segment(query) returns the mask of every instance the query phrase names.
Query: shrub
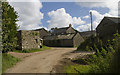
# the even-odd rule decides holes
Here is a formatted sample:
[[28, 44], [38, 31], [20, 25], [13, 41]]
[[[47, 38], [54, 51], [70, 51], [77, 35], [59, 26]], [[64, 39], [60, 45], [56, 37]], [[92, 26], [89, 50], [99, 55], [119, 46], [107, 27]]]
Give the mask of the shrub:
[[95, 38], [94, 36], [91, 36], [88, 38], [82, 43], [81, 44], [77, 49], [78, 50], [82, 50], [86, 51], [90, 50], [90, 48], [94, 42], [95, 41], [94, 37]]
[[91, 69], [92, 67], [91, 72], [96, 73], [100, 73], [98, 72], [103, 73], [112, 73], [110, 72], [118, 73], [120, 69], [119, 66], [120, 68], [120, 60], [118, 59], [120, 56], [120, 50], [119, 52], [120, 48], [120, 36], [117, 34], [119, 33], [115, 34], [115, 37], [112, 41], [108, 40], [108, 44], [104, 46], [101, 45], [101, 48], [97, 48], [97, 45], [96, 47], [97, 51], [96, 49], [96, 54], [93, 56], [91, 60], [94, 62], [90, 64], [92, 64], [91, 67]]
[[15, 12], [13, 7], [8, 4], [10, 3], [6, 2], [2, 2], [2, 11], [3, 9], [2, 16], [2, 48], [3, 46], [2, 51], [4, 53], [10, 51], [11, 51], [17, 47], [17, 39], [16, 34], [17, 36], [17, 31], [18, 27], [16, 22], [19, 21], [17, 19], [18, 17], [16, 12]]
[[88, 62], [87, 59], [83, 58], [79, 58], [75, 60], [72, 61], [75, 63], [81, 64], [85, 65], [89, 63]]
[[102, 47], [101, 54], [104, 58], [107, 54], [107, 51]]
[[113, 56], [112, 62], [110, 67], [110, 71], [114, 73], [119, 73], [120, 69], [120, 59], [119, 61], [120, 55], [120, 36], [118, 33], [114, 34], [115, 39], [112, 40], [113, 44], [112, 42], [113, 48], [110, 47], [110, 49], [113, 51], [110, 51], [114, 53], [114, 58]]

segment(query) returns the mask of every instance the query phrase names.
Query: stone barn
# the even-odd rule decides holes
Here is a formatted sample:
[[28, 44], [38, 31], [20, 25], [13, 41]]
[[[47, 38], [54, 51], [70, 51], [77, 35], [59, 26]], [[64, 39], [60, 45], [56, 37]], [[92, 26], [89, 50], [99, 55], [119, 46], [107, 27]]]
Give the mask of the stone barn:
[[17, 34], [18, 40], [18, 45], [17, 49], [21, 50], [25, 50], [25, 49], [29, 50], [30, 49], [41, 48], [42, 46], [42, 42], [40, 37], [39, 36], [39, 31], [25, 30], [20, 30], [20, 32], [19, 30]]
[[47, 46], [52, 46], [55, 47], [53, 46], [58, 47], [72, 47], [79, 46], [84, 40], [80, 34], [79, 35], [79, 31], [78, 33], [73, 27], [72, 29], [72, 25], [70, 23], [69, 27], [61, 28], [56, 28], [52, 29], [51, 34], [51, 35], [44, 37], [44, 39], [43, 44]]
[[98, 26], [97, 26], [96, 30], [97, 34], [100, 38], [105, 40], [106, 39], [111, 39], [114, 33], [115, 34], [117, 32], [119, 32], [120, 34], [120, 18], [118, 17], [104, 17]]
[[81, 34], [77, 33], [75, 34], [70, 34], [62, 35], [58, 35], [48, 36], [43, 39], [45, 39], [43, 43], [47, 46], [60, 47], [75, 47], [80, 45], [80, 43], [81, 43], [85, 40], [79, 35]]
[[93, 35], [94, 36], [96, 36], [96, 31], [95, 30], [93, 31], [88, 31], [80, 32], [81, 35], [84, 39], [85, 40], [89, 38], [89, 37]]
[[50, 32], [43, 28], [34, 30], [35, 31], [39, 31], [39, 35], [41, 39], [42, 37], [42, 39], [46, 36], [50, 35]]

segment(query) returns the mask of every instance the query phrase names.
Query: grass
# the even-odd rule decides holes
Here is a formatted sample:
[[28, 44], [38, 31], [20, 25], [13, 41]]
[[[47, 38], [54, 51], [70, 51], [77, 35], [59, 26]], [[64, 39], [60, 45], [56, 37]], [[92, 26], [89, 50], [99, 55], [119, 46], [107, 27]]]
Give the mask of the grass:
[[24, 50], [13, 50], [14, 52], [25, 53], [31, 53], [41, 51], [47, 50], [52, 48], [46, 46], [42, 46], [42, 48], [36, 49]]
[[78, 48], [80, 46], [74, 46], [74, 48]]
[[6, 53], [3, 53], [2, 56], [2, 71], [3, 73], [9, 68], [13, 66], [19, 61], [21, 60], [19, 59], [14, 57]]
[[71, 74], [71, 75], [75, 74], [76, 75], [80, 75], [77, 73], [82, 73], [80, 74], [85, 73], [89, 73], [90, 69], [90, 66], [88, 65], [81, 65], [75, 64], [77, 65], [73, 65], [67, 66], [65, 67], [65, 71], [67, 74]]

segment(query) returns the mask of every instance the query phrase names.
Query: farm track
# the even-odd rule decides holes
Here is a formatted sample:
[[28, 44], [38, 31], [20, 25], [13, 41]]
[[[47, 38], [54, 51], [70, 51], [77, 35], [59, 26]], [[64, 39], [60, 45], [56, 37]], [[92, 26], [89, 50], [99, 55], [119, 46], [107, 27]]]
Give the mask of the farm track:
[[14, 66], [6, 71], [6, 73], [51, 73], [53, 70], [55, 66], [60, 64], [60, 60], [61, 61], [65, 58], [71, 59], [82, 55], [82, 56], [86, 54], [90, 54], [85, 52], [81, 53], [71, 53], [77, 49], [75, 48], [59, 48], [55, 47], [57, 48], [52, 48], [51, 50], [47, 50], [33, 53], [20, 53], [12, 52], [8, 53], [18, 58], [20, 58], [23, 60], [19, 62]]

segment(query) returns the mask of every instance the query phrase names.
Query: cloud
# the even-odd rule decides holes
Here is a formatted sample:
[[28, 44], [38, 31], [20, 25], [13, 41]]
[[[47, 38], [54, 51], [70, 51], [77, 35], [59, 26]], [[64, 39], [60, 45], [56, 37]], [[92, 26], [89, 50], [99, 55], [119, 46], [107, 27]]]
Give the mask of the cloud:
[[84, 2], [86, 1], [82, 2], [77, 2], [75, 3], [83, 7], [87, 7], [91, 8], [96, 7], [108, 8], [109, 10], [108, 14], [112, 15], [113, 16], [117, 16], [118, 14], [118, 1], [120, 0], [106, 0], [99, 2], [95, 0], [93, 1], [95, 2]]
[[76, 4], [80, 5], [80, 6], [92, 8], [95, 7], [106, 7], [105, 3], [103, 2], [87, 2], [83, 1], [85, 2], [77, 2]]
[[90, 25], [92, 24], [84, 24], [86, 25], [81, 25], [76, 28], [77, 30], [81, 32], [86, 31], [90, 31]]
[[85, 21], [81, 20], [81, 18], [80, 17], [76, 18], [78, 17], [72, 17], [68, 12], [67, 14], [64, 8], [59, 8], [61, 9], [58, 9], [55, 11], [48, 12], [48, 16], [50, 17], [50, 20], [46, 21], [49, 23], [48, 27], [49, 29], [55, 27], [65, 27], [69, 25], [70, 24], [74, 25], [75, 26], [76, 25], [85, 24]]
[[[95, 20], [93, 22], [93, 27], [94, 31], [95, 29], [103, 18], [105, 17], [103, 16], [107, 16], [111, 17], [116, 16], [114, 17], [118, 16], [118, 1], [120, 0], [105, 0], [101, 2], [98, 2], [94, 0], [94, 2], [77, 2], [77, 4], [83, 7], [87, 7], [92, 8], [96, 7], [97, 8], [102, 7], [103, 8], [107, 8], [110, 10], [108, 12], [104, 14], [100, 14], [98, 11], [94, 10], [90, 10], [89, 12], [92, 12], [93, 18], [95, 18]], [[84, 31], [88, 31], [88, 26], [90, 29], [90, 25], [92, 24], [84, 24], [86, 25], [82, 25], [77, 28], [77, 30]], [[86, 16], [82, 17], [87, 19], [89, 17]]]
[[120, 2], [119, 0], [118, 7], [118, 16], [120, 16]]
[[20, 26], [19, 30], [29, 30], [39, 28], [40, 28], [42, 27], [38, 25], [42, 24], [41, 21], [41, 19], [43, 19], [44, 14], [40, 12], [40, 10], [42, 7], [42, 5], [40, 1], [38, 0], [32, 1], [34, 0], [28, 0], [31, 2], [11, 2], [13, 1], [9, 2], [11, 6], [12, 5], [15, 9], [15, 10], [18, 14], [19, 18], [18, 17], [19, 22], [18, 20], [18, 25]]
[[72, 20], [73, 20], [72, 24], [75, 25], [85, 24], [86, 22], [82, 20], [81, 19], [80, 17], [76, 18], [78, 17], [73, 17]]
[[108, 17], [106, 16], [111, 17], [113, 16], [107, 13], [103, 14], [101, 14], [97, 11], [95, 10], [91, 10], [88, 12], [92, 12], [93, 17], [95, 17], [95, 20], [93, 22], [93, 28], [94, 30], [105, 16]]
[[88, 14], [87, 16], [84, 16], [83, 19], [88, 19], [89, 18]]
[[[92, 17], [96, 18], [95, 19], [93, 22], [93, 30], [95, 30], [95, 29], [104, 17], [105, 16], [113, 17], [112, 16], [112, 15], [107, 14], [109, 13], [101, 14], [95, 10], [91, 10], [88, 12], [92, 12]], [[85, 24], [80, 26], [79, 27], [78, 25], [77, 30], [82, 31], [86, 31], [90, 30], [91, 26], [91, 24]]]

